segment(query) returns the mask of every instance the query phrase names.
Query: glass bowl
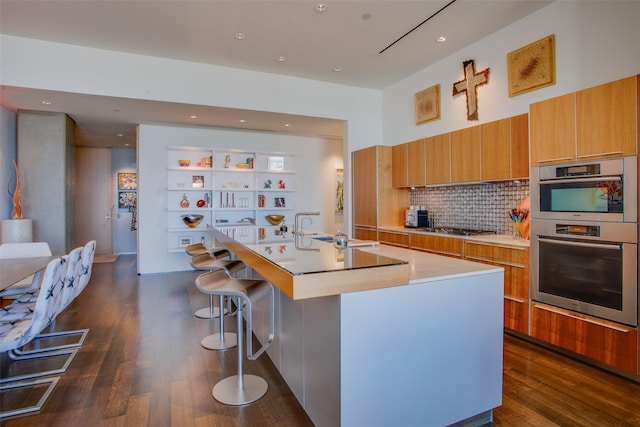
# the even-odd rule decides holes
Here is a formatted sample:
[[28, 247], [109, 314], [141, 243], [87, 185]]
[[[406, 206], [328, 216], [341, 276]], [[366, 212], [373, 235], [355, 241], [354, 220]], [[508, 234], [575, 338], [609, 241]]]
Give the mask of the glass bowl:
[[286, 217], [283, 215], [266, 215], [265, 217], [269, 223], [275, 226], [279, 225], [284, 219]]
[[188, 214], [186, 215], [182, 215], [182, 217], [181, 217], [183, 221], [188, 227], [193, 228], [197, 227], [200, 224], [204, 217], [203, 215], [192, 214]]

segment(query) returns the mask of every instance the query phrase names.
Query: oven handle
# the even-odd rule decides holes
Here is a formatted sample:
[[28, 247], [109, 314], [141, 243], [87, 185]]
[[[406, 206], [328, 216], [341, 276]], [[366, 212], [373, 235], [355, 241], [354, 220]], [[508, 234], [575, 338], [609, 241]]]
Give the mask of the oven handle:
[[617, 250], [621, 250], [622, 244], [609, 244], [593, 243], [589, 243], [570, 241], [565, 241], [552, 239], [538, 238], [538, 241], [543, 242], [571, 246], [576, 246], [593, 248], [606, 249]]
[[591, 182], [609, 180], [623, 180], [622, 176], [618, 175], [613, 175], [611, 176], [602, 176], [589, 178], [573, 177], [568, 177], [563, 179], [541, 180], [539, 184], [551, 184], [572, 182]]

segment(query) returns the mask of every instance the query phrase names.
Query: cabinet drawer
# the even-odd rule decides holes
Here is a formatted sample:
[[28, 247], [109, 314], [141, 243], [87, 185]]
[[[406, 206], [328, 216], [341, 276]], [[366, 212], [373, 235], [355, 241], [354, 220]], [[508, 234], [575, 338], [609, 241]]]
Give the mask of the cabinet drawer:
[[538, 303], [532, 303], [531, 336], [541, 340], [595, 360], [637, 375], [638, 373], [637, 329], [572, 312]]
[[378, 240], [377, 235], [377, 228], [372, 228], [355, 226], [353, 230], [353, 236], [355, 239], [366, 240], [371, 240], [376, 241]]
[[510, 297], [504, 297], [504, 327], [524, 334], [528, 334], [528, 310], [529, 300], [527, 299], [514, 298]]
[[405, 233], [385, 231], [380, 230], [378, 233], [378, 239], [380, 242], [398, 246], [407, 247], [409, 246], [409, 234]]
[[466, 258], [472, 258], [480, 260], [495, 261], [509, 264], [528, 265], [529, 263], [529, 248], [524, 247], [500, 245], [466, 240], [464, 247], [464, 253]]
[[433, 236], [421, 234], [410, 234], [409, 244], [410, 248], [424, 250], [444, 255], [456, 257], [462, 257], [463, 249], [463, 241], [462, 239], [439, 236]]

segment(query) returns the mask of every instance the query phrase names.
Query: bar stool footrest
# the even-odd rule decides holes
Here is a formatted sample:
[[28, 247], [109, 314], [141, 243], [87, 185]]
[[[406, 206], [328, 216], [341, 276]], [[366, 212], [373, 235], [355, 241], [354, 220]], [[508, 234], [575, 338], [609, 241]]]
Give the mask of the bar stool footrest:
[[[218, 307], [213, 307], [213, 313], [210, 307], [205, 307], [200, 309], [195, 312], [195, 316], [199, 318], [206, 319], [219, 318], [220, 316], [220, 311]], [[226, 315], [227, 312], [226, 307], [224, 311]]]

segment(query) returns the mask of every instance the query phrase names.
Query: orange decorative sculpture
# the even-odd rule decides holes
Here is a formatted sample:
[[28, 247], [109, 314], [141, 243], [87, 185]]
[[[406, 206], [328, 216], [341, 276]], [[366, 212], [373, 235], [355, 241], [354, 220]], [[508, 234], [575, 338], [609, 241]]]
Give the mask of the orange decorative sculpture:
[[13, 200], [14, 207], [13, 212], [12, 219], [22, 219], [22, 214], [20, 200], [21, 189], [21, 185], [19, 171], [18, 167], [14, 159], [13, 163], [16, 175], [16, 184], [15, 189], [13, 194], [9, 193]]

